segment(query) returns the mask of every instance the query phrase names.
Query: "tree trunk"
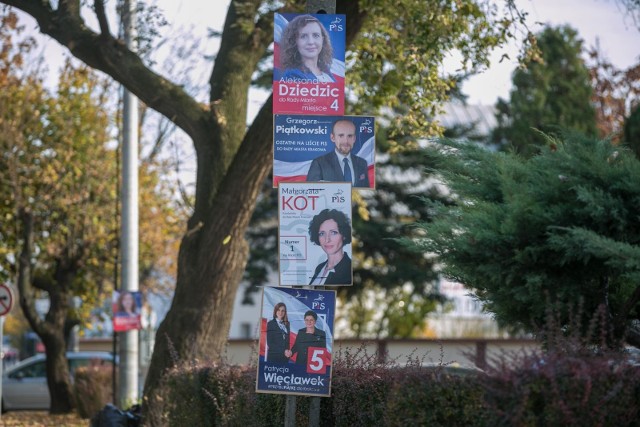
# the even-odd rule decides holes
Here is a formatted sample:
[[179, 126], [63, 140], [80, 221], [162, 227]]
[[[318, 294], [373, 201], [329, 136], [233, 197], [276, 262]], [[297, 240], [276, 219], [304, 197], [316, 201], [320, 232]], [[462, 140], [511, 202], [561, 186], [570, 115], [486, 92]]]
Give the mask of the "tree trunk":
[[74, 261], [67, 262], [59, 262], [54, 276], [55, 282], [49, 287], [49, 294], [50, 306], [44, 322], [35, 330], [42, 340], [45, 347], [47, 379], [51, 400], [50, 413], [59, 414], [72, 412], [75, 408], [75, 404], [66, 353], [67, 345], [65, 334], [65, 326], [70, 308], [71, 295], [69, 291], [72, 282], [76, 275], [77, 266]]
[[61, 334], [46, 334], [41, 337], [45, 346], [47, 379], [48, 387], [51, 399], [50, 414], [60, 414], [69, 413], [73, 411], [75, 407], [75, 401], [73, 395], [73, 389], [70, 380], [70, 376], [68, 364], [66, 356], [66, 346], [64, 338]]
[[[23, 229], [23, 242], [19, 260], [18, 279], [19, 301], [24, 314], [30, 326], [42, 341], [45, 347], [47, 380], [51, 401], [50, 412], [54, 414], [69, 413], [75, 408], [68, 366], [66, 359], [66, 342], [64, 332], [66, 318], [69, 308], [70, 294], [68, 290], [77, 273], [79, 267], [78, 260], [79, 255], [58, 261], [52, 278], [40, 278], [35, 275], [31, 261], [33, 253], [33, 217], [27, 209], [20, 209], [20, 218]], [[35, 308], [34, 287], [47, 292], [50, 300], [50, 306], [44, 320], [40, 318]]]
[[[237, 289], [241, 280], [248, 257], [249, 248], [245, 238], [245, 233], [255, 206], [255, 202], [263, 182], [271, 168], [272, 102], [270, 98], [265, 104], [251, 126], [237, 155], [216, 195], [212, 197], [211, 210], [205, 214], [196, 211], [189, 222], [189, 228], [182, 240], [179, 257], [177, 285], [172, 304], [156, 335], [156, 342], [144, 390], [145, 425], [160, 425], [160, 406], [155, 406], [163, 392], [161, 380], [166, 370], [174, 365], [173, 355], [177, 355], [182, 363], [196, 360], [219, 360], [224, 353], [230, 326], [232, 309]], [[253, 149], [247, 149], [245, 145], [251, 145]]]

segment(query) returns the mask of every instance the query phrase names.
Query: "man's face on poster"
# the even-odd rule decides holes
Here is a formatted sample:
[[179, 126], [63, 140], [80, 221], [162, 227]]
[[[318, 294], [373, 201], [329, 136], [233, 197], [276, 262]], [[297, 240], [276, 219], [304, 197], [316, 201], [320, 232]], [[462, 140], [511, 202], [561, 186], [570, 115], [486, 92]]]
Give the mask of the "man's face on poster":
[[355, 131], [356, 132], [355, 124], [350, 121], [342, 120], [335, 123], [330, 138], [339, 153], [345, 156], [349, 155], [352, 149], [356, 139]]

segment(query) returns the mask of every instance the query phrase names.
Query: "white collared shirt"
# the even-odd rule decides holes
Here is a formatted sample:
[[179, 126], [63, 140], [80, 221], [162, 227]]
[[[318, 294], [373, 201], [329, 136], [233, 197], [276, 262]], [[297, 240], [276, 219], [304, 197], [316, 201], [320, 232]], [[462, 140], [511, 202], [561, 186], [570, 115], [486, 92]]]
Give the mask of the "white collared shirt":
[[329, 274], [335, 272], [335, 266], [333, 269], [327, 270], [325, 264], [325, 266], [319, 273], [316, 277], [311, 284], [311, 285], [315, 286], [324, 285], [326, 281]]
[[276, 319], [278, 325], [282, 331], [286, 333], [286, 327], [283, 322], [279, 319]]

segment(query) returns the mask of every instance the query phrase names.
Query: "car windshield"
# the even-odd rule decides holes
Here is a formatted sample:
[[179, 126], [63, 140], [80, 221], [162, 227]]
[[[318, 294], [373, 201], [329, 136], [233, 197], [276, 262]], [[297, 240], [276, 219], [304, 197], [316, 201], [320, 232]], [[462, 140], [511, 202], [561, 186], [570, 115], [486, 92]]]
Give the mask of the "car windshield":
[[8, 378], [31, 378], [46, 377], [46, 373], [45, 362], [43, 361], [29, 365], [10, 374]]

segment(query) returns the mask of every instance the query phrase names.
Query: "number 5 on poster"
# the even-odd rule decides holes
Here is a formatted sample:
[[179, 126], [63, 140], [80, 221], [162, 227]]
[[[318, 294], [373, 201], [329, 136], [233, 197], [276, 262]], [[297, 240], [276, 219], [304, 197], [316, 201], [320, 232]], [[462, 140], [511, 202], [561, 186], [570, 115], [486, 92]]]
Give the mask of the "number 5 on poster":
[[309, 350], [307, 364], [307, 373], [312, 374], [326, 374], [326, 367], [331, 364], [331, 356], [326, 348], [316, 347], [310, 347]]

